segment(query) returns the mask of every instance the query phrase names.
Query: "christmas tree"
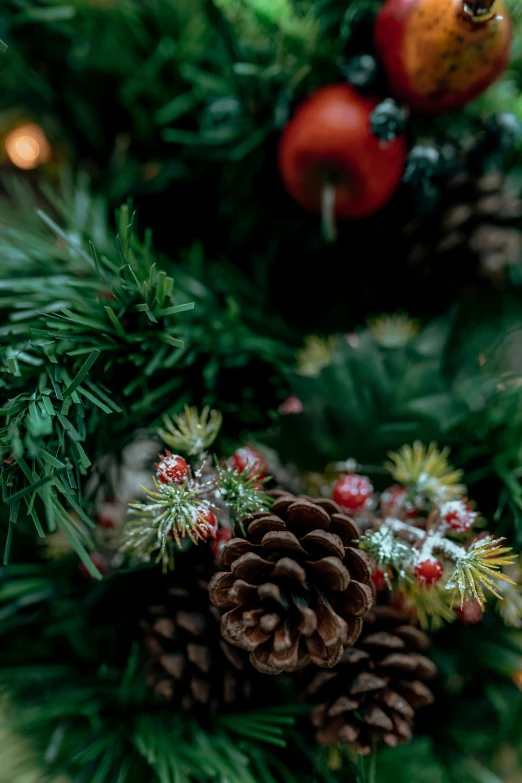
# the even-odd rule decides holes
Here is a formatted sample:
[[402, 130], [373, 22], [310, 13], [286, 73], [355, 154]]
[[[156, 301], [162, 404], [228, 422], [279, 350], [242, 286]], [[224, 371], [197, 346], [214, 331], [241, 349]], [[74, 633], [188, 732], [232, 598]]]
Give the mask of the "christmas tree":
[[0, 10], [0, 351], [1, 371], [0, 766], [0, 783], [415, 783], [516, 783], [522, 779], [522, 289], [522, 98], [522, 8], [513, 0], [176, 0], [5, 0]]

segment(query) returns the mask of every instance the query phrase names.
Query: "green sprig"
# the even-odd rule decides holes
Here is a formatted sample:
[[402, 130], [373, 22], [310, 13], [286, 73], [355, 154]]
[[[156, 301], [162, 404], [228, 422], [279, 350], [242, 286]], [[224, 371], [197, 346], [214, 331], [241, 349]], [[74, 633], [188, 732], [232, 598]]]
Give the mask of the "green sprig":
[[244, 527], [243, 520], [258, 511], [268, 511], [274, 501], [260, 489], [261, 485], [268, 480], [268, 477], [261, 479], [258, 473], [252, 473], [252, 469], [248, 466], [243, 472], [239, 472], [229, 465], [223, 466], [216, 462], [218, 478], [218, 488], [221, 496], [232, 515], [231, 524], [233, 528], [238, 524], [243, 535], [246, 535]]
[[513, 584], [512, 579], [500, 571], [501, 567], [510, 567], [517, 558], [517, 554], [508, 555], [512, 548], [501, 546], [503, 539], [496, 539], [490, 537], [474, 541], [467, 550], [462, 549], [462, 553], [456, 562], [454, 568], [446, 585], [447, 589], [458, 592], [461, 608], [466, 599], [476, 599], [483, 608], [486, 602], [485, 589], [489, 590], [498, 600], [502, 597], [497, 584], [498, 580]]
[[377, 529], [366, 533], [359, 539], [359, 544], [360, 548], [366, 551], [376, 559], [381, 565], [392, 565], [395, 569], [400, 569], [402, 565], [411, 558], [411, 549], [406, 543], [395, 537], [393, 531], [388, 527], [384, 525]]
[[147, 563], [157, 551], [156, 561], [163, 563], [164, 568], [172, 565], [172, 554], [167, 546], [171, 537], [178, 548], [182, 547], [183, 542], [187, 537], [195, 545], [201, 540], [205, 541], [210, 531], [205, 515], [212, 511], [213, 506], [203, 495], [199, 486], [190, 487], [186, 482], [180, 486], [174, 483], [164, 484], [153, 478], [155, 490], [145, 488], [146, 502], [131, 504], [130, 511], [136, 518], [129, 521], [124, 528], [121, 551]]

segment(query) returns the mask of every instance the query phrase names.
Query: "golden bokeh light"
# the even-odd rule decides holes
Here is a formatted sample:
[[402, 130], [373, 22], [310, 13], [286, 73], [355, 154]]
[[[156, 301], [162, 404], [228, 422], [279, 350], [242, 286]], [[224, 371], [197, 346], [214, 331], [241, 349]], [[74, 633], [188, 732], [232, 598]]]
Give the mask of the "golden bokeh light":
[[518, 688], [522, 691], [522, 671], [518, 671], [520, 672], [516, 672], [513, 676], [513, 679]]
[[49, 160], [51, 152], [51, 147], [42, 129], [37, 125], [33, 123], [27, 123], [16, 128], [7, 135], [5, 142], [5, 148], [8, 156], [12, 163], [19, 168], [26, 170], [33, 169]]

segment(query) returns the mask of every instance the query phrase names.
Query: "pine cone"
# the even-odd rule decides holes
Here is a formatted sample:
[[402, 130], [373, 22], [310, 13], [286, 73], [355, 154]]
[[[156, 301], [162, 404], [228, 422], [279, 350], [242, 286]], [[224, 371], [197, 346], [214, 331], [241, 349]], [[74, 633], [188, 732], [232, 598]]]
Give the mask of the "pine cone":
[[408, 742], [412, 737], [411, 726], [415, 710], [433, 702], [432, 692], [420, 681], [434, 675], [437, 669], [431, 660], [417, 651], [429, 647], [429, 639], [422, 631], [408, 624], [408, 614], [381, 605], [366, 615], [364, 631], [356, 646], [346, 650], [341, 661], [334, 671], [319, 673], [309, 687], [308, 692], [313, 701], [320, 702], [312, 714], [312, 721], [317, 730], [317, 739], [321, 744], [330, 745], [341, 743], [352, 747], [361, 755], [369, 755], [375, 742], [380, 737], [389, 747]]
[[469, 175], [461, 175], [453, 179], [444, 189], [441, 195], [441, 206], [434, 214], [410, 223], [405, 230], [404, 237], [410, 248], [405, 250], [408, 262], [422, 271], [425, 276], [438, 270], [439, 274], [455, 269], [468, 269], [470, 274], [477, 273], [495, 282], [503, 280], [506, 267], [519, 263], [522, 255], [522, 239], [516, 224], [522, 214], [522, 203], [515, 190], [510, 190], [502, 173], [497, 171], [476, 178]]
[[171, 586], [166, 589], [162, 603], [151, 606], [142, 625], [150, 658], [148, 684], [162, 697], [177, 704], [185, 711], [201, 710], [213, 712], [226, 706], [234, 706], [249, 698], [253, 679], [248, 675], [248, 656], [222, 639], [220, 630], [221, 612], [208, 601], [208, 580], [197, 576], [184, 574], [183, 586]]
[[222, 552], [222, 564], [232, 571], [214, 575], [209, 588], [212, 602], [218, 607], [234, 607], [222, 618], [222, 634], [227, 641], [249, 651], [252, 664], [261, 672], [271, 674], [294, 670], [311, 661], [322, 667], [332, 667], [340, 660], [344, 646], [355, 643], [362, 629], [362, 619], [374, 601], [370, 585], [371, 565], [367, 554], [358, 550], [355, 542], [359, 534], [353, 521], [331, 500], [300, 497], [281, 492], [272, 492], [276, 499], [270, 513], [257, 513], [244, 523], [248, 533], [246, 539], [236, 538], [227, 543]]

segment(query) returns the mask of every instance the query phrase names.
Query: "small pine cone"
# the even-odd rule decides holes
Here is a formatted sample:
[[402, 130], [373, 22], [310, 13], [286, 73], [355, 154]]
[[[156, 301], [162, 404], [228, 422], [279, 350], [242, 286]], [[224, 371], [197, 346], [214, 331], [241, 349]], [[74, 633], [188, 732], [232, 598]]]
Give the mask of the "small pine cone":
[[312, 715], [312, 721], [317, 730], [318, 743], [329, 745], [340, 743], [350, 746], [361, 755], [368, 755], [379, 738], [391, 747], [408, 742], [412, 736], [411, 726], [415, 710], [432, 703], [433, 695], [422, 681], [433, 676], [437, 672], [432, 660], [417, 652], [429, 646], [429, 639], [423, 632], [408, 623], [408, 615], [390, 607], [380, 606], [373, 609], [365, 618], [365, 628], [356, 646], [346, 650], [341, 661], [334, 671], [319, 673], [308, 688], [309, 697], [317, 704]]
[[465, 270], [467, 279], [473, 275], [478, 274], [494, 282], [502, 281], [508, 267], [520, 263], [522, 244], [518, 225], [522, 212], [522, 203], [515, 189], [511, 188], [502, 172], [492, 172], [477, 178], [463, 174], [456, 177], [442, 190], [439, 208], [434, 213], [408, 225], [403, 232], [403, 238], [406, 242], [405, 255], [411, 266], [419, 265], [427, 276], [436, 270], [441, 275], [455, 268]]
[[209, 587], [211, 599], [216, 606], [232, 608], [222, 618], [222, 634], [227, 641], [249, 651], [252, 664], [261, 672], [271, 674], [294, 670], [312, 661], [318, 666], [331, 668], [340, 660], [345, 646], [354, 644], [362, 629], [362, 619], [373, 603], [370, 559], [355, 544], [359, 534], [353, 521], [331, 500], [295, 496], [281, 492], [272, 492], [276, 499], [270, 513], [257, 513], [245, 521], [246, 539], [236, 538], [227, 543], [222, 552], [222, 565], [231, 570], [214, 576]]
[[148, 683], [160, 696], [187, 711], [212, 712], [244, 703], [251, 696], [252, 678], [248, 676], [248, 658], [246, 654], [224, 641], [220, 631], [221, 612], [208, 601], [208, 580], [192, 575], [184, 574], [182, 586], [172, 585], [166, 588], [162, 602], [149, 607], [147, 615], [142, 624], [146, 645], [150, 657]]

